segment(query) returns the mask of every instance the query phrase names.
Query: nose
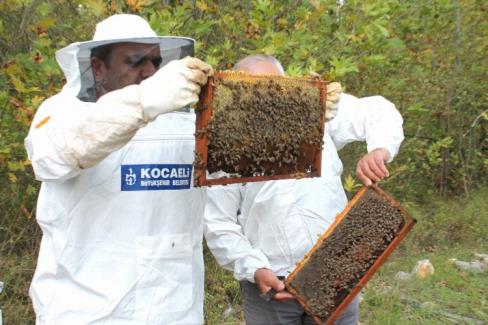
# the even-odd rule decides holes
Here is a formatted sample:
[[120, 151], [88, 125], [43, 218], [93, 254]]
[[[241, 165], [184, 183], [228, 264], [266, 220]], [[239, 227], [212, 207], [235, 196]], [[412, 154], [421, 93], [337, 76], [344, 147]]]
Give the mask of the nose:
[[142, 79], [145, 79], [153, 75], [158, 70], [150, 60], [145, 60], [141, 68], [140, 74]]

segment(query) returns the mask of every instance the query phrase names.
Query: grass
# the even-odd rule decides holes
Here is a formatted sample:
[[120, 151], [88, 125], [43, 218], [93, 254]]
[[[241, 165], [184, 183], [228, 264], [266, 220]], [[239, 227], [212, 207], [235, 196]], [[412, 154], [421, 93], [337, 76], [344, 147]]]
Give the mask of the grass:
[[0, 296], [0, 307], [2, 311], [5, 325], [15, 325], [34, 324], [35, 320], [34, 314], [28, 292], [35, 266], [35, 261], [37, 260], [37, 256], [29, 252], [27, 252], [19, 256], [2, 256], [2, 260], [0, 264], [1, 271], [0, 278], [4, 283], [4, 289]]
[[[363, 301], [361, 305], [361, 319], [364, 324], [445, 324], [456, 317], [456, 323], [476, 324], [475, 319], [488, 324], [488, 274], [470, 274], [458, 270], [449, 262], [449, 258], [465, 255], [467, 251], [463, 248], [455, 247], [447, 249], [438, 250], [425, 254], [418, 252], [396, 252], [371, 280], [364, 291]], [[394, 276], [399, 271], [410, 272], [418, 259], [428, 258], [436, 268], [434, 274], [424, 279], [413, 277], [408, 280], [397, 280]], [[475, 257], [470, 256], [468, 261]], [[468, 319], [474, 319], [470, 323]]]
[[[427, 207], [420, 208], [412, 205], [408, 208], [419, 221], [406, 239], [372, 279], [364, 291], [364, 298], [361, 308], [361, 318], [363, 324], [467, 324], [488, 323], [488, 273], [478, 274], [469, 274], [456, 268], [448, 259], [454, 258], [467, 261], [476, 259], [474, 253], [488, 253], [488, 190], [483, 188], [468, 198], [461, 198], [447, 202], [436, 200]], [[395, 280], [395, 274], [400, 271], [410, 272], [418, 260], [428, 258], [436, 269], [433, 275], [423, 280], [415, 277], [405, 281]]]
[[233, 325], [239, 325], [244, 323], [243, 312], [241, 306], [242, 301], [238, 281], [234, 280], [232, 272], [220, 268], [208, 249], [206, 247], [204, 252], [205, 258], [206, 271], [205, 278], [205, 316], [206, 324]]
[[[0, 306], [3, 316], [3, 325], [15, 325], [34, 324], [35, 320], [31, 302], [28, 296], [28, 291], [37, 260], [37, 256], [41, 234], [40, 228], [38, 227], [32, 214], [32, 204], [35, 198], [35, 193], [27, 194], [22, 191], [23, 187], [20, 182], [0, 187], [0, 279], [4, 284], [3, 291], [0, 295]], [[27, 202], [31, 203], [30, 207]]]
[[[488, 273], [480, 274], [470, 274], [458, 270], [449, 261], [450, 257], [468, 261], [475, 259], [474, 253], [488, 253], [488, 188], [482, 188], [468, 197], [445, 200], [438, 199], [428, 200], [429, 204], [421, 206], [406, 201], [405, 205], [418, 222], [403, 242], [373, 277], [363, 291], [363, 298], [360, 309], [362, 325], [415, 324], [488, 324]], [[4, 219], [0, 228], [4, 235], [1, 239], [0, 280], [5, 283], [4, 292], [0, 294], [0, 307], [3, 311], [4, 324], [34, 324], [34, 317], [28, 295], [28, 289], [37, 257], [37, 247], [40, 234], [32, 219], [24, 218], [20, 214], [10, 219]], [[209, 252], [205, 249], [206, 274], [205, 313], [206, 325], [243, 325], [243, 316], [239, 286], [238, 282], [234, 280], [231, 273], [220, 268]], [[433, 275], [423, 280], [414, 277], [405, 281], [395, 280], [395, 274], [400, 271], [410, 272], [418, 260], [428, 258], [434, 266], [435, 271]]]

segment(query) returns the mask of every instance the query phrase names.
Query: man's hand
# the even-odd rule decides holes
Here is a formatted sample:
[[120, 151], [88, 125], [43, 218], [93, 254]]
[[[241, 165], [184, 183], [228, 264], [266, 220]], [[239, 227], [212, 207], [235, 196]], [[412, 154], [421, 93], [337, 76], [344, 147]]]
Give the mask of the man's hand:
[[272, 299], [279, 301], [284, 301], [294, 299], [296, 298], [293, 295], [285, 290], [285, 286], [283, 282], [279, 280], [273, 272], [269, 269], [261, 268], [256, 271], [254, 275], [255, 282], [258, 287], [262, 293], [266, 293], [268, 291], [272, 288], [278, 292]]
[[356, 172], [357, 177], [361, 180], [364, 185], [369, 186], [376, 182], [390, 175], [386, 167], [386, 163], [390, 157], [388, 150], [381, 148], [374, 150], [362, 157], [359, 161], [357, 165]]
[[197, 58], [187, 57], [183, 59], [171, 61], [150, 77], [142, 81], [139, 87], [140, 101], [144, 111], [144, 115], [147, 120], [154, 120], [158, 115], [180, 109], [197, 103], [199, 94], [202, 86], [206, 84], [209, 76], [213, 75], [213, 70], [211, 66]]

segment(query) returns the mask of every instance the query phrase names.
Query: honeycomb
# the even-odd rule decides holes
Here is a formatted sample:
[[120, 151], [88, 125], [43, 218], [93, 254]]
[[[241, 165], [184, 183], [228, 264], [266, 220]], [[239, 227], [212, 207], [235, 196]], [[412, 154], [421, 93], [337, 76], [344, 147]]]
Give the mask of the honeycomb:
[[[217, 78], [213, 79], [212, 116], [206, 128], [196, 130], [197, 137], [204, 133], [208, 134], [206, 170], [211, 173], [222, 171], [234, 177], [268, 176], [299, 173], [310, 173], [314, 168], [314, 158], [322, 151], [323, 137], [323, 104], [326, 98], [321, 98], [321, 89], [309, 81], [291, 81], [291, 78], [279, 77], [258, 78], [250, 80], [243, 78], [235, 77], [233, 78]], [[238, 76], [243, 74], [233, 73]]]
[[392, 242], [406, 225], [407, 217], [398, 204], [394, 204], [377, 190], [369, 187], [361, 196], [330, 233], [312, 249], [312, 251], [287, 280], [287, 284], [305, 306], [308, 312], [322, 323], [326, 321], [341, 303], [351, 292]]

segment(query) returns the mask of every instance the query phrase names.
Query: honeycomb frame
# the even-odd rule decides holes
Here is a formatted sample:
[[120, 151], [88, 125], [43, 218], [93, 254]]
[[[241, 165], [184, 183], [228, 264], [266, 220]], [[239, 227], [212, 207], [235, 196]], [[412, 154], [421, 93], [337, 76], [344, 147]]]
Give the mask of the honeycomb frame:
[[[376, 185], [361, 188], [340, 214], [336, 218], [334, 222], [298, 264], [285, 280], [285, 285], [288, 291], [295, 295], [308, 314], [319, 324], [333, 324], [379, 268], [396, 248], [412, 228], [416, 221], [398, 202]], [[327, 247], [327, 239], [332, 238], [344, 238], [339, 227], [344, 224], [354, 222], [354, 220], [345, 221], [350, 212], [354, 216], [355, 207], [364, 207], [364, 202], [372, 197], [380, 199], [389, 204], [391, 208], [397, 211], [403, 220], [400, 228], [393, 233], [385, 233], [388, 243], [383, 243], [386, 247], [378, 247], [379, 251], [356, 250], [354, 254], [366, 254], [368, 259], [360, 273], [354, 274], [354, 278], [349, 278], [349, 282], [343, 281], [343, 283], [331, 281], [345, 276], [336, 277], [332, 276], [326, 280], [317, 280], [321, 275], [339, 273], [332, 269], [325, 267], [316, 272], [318, 265], [328, 265], [322, 258], [326, 255], [325, 250], [334, 251]], [[312, 290], [323, 290], [323, 286], [317, 285], [321, 281], [329, 289], [337, 294], [329, 300], [330, 296], [323, 294], [325, 301], [333, 301], [325, 317], [321, 308], [326, 308], [323, 300], [319, 303]], [[354, 250], [353, 245], [349, 240], [347, 247], [350, 252]], [[354, 269], [354, 262], [350, 262], [349, 269]], [[342, 272], [347, 273], [343, 267]], [[360, 234], [355, 234], [357, 239]], [[341, 255], [338, 259], [344, 259]], [[330, 239], [335, 244], [334, 239]]]
[[[221, 71], [214, 74], [202, 89], [196, 111], [194, 178], [194, 186], [202, 186], [252, 182], [270, 180], [310, 177], [317, 177], [321, 175], [321, 162], [325, 117], [325, 106], [327, 90], [326, 82], [320, 79], [277, 76], [256, 76], [234, 71]], [[226, 89], [232, 83], [239, 84], [237, 92], [242, 91], [241, 85], [246, 88], [245, 94], [250, 94], [247, 100], [259, 101], [259, 91], [275, 91], [273, 99], [285, 106], [312, 97], [315, 105], [308, 105], [305, 113], [309, 114], [310, 127], [300, 129], [301, 118], [302, 114], [296, 118], [281, 118], [286, 124], [280, 134], [279, 141], [267, 142], [258, 149], [257, 141], [264, 141], [259, 138], [248, 136], [243, 130], [242, 123], [255, 124], [249, 121], [249, 112], [246, 119], [236, 118], [230, 122], [229, 116], [227, 129], [237, 131], [225, 137], [213, 131], [222, 116], [233, 114], [232, 109], [219, 109], [219, 103], [223, 102]], [[268, 122], [271, 128], [277, 120], [276, 111], [284, 116], [282, 111], [267, 107], [259, 111], [259, 123]], [[228, 103], [220, 104], [221, 107], [234, 107], [231, 101], [244, 101], [234, 93]], [[247, 141], [243, 149], [236, 144], [235, 137], [242, 134], [241, 139]], [[306, 138], [297, 136], [291, 130], [307, 130]], [[225, 173], [221, 176], [216, 173], [209, 177], [211, 173], [220, 170]], [[299, 95], [288, 94], [289, 89], [296, 90]], [[300, 96], [303, 92], [311, 92], [311, 96]], [[217, 149], [215, 143], [219, 144], [221, 148], [229, 148], [229, 150]], [[241, 152], [232, 156], [238, 150], [248, 150], [245, 154]], [[227, 160], [232, 162], [221, 168]], [[266, 130], [258, 130], [263, 133], [264, 140]], [[269, 159], [261, 163], [262, 157]], [[304, 113], [297, 110], [293, 114]], [[299, 109], [305, 104], [298, 104]], [[271, 158], [271, 151], [276, 155]], [[276, 148], [282, 148], [281, 152]], [[290, 152], [288, 156], [286, 150]]]

